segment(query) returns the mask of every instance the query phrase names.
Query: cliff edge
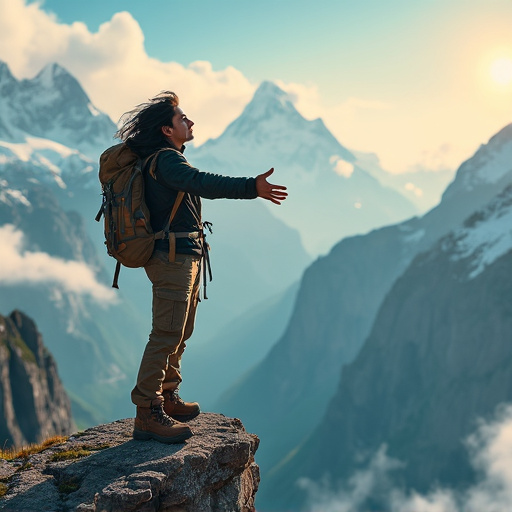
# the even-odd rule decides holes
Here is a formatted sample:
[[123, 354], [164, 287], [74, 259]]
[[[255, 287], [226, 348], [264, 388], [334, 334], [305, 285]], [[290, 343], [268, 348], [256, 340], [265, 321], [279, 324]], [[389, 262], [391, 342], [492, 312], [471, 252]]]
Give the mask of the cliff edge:
[[0, 461], [0, 479], [6, 487], [6, 493], [0, 501], [0, 510], [21, 512], [46, 511], [107, 511], [111, 512], [150, 511], [171, 512], [254, 511], [254, 501], [259, 482], [259, 469], [253, 459], [259, 443], [257, 436], [247, 433], [239, 420], [212, 413], [203, 413], [189, 423], [195, 435], [182, 444], [167, 445], [152, 441], [136, 441], [132, 440], [133, 419], [126, 419], [94, 427], [69, 437], [65, 442], [28, 457], [11, 461]]

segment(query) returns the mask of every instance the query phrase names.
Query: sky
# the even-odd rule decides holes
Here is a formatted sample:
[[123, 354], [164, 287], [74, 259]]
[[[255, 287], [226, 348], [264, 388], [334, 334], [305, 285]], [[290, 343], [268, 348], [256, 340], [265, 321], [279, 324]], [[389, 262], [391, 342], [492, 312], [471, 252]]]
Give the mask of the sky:
[[261, 0], [256, 3], [243, 0], [153, 0], [149, 3], [129, 0], [47, 0], [39, 2], [28, 0], [0, 0], [0, 56], [18, 79], [32, 77], [47, 63], [57, 61], [77, 77], [95, 105], [117, 121], [121, 114], [163, 90], [174, 90], [180, 97], [183, 108], [195, 122], [196, 144], [220, 135], [227, 125], [242, 112], [260, 82], [270, 79], [291, 94], [299, 111], [308, 119], [321, 117], [340, 143], [352, 150], [376, 152], [385, 168], [393, 173], [422, 168], [433, 170], [456, 167], [501, 128], [512, 121], [512, 4], [511, 0], [322, 0], [314, 3], [303, 0]]

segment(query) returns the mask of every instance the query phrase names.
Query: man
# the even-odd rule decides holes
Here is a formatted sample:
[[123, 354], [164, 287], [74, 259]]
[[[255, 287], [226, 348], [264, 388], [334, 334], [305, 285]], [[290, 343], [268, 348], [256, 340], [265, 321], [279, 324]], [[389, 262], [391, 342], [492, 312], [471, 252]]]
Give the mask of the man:
[[180, 364], [186, 340], [192, 335], [199, 296], [201, 266], [207, 265], [207, 250], [201, 217], [201, 197], [212, 199], [218, 198], [249, 199], [261, 197], [279, 205], [286, 197], [286, 187], [270, 184], [267, 180], [273, 169], [254, 178], [235, 178], [203, 172], [191, 166], [184, 157], [185, 143], [193, 139], [193, 123], [179, 106], [179, 98], [173, 92], [165, 92], [126, 114], [122, 126], [116, 135], [144, 160], [145, 198], [150, 212], [151, 224], [154, 231], [160, 231], [170, 219], [173, 208], [177, 208], [171, 222], [169, 239], [156, 240], [154, 254], [145, 266], [145, 270], [152, 283], [153, 293], [153, 326], [142, 359], [136, 383], [131, 396], [137, 408], [133, 435], [135, 439], [154, 439], [166, 443], [179, 443], [191, 436], [192, 432], [184, 422], [197, 416], [200, 411], [199, 404], [185, 402], [179, 397], [178, 390], [181, 381]]

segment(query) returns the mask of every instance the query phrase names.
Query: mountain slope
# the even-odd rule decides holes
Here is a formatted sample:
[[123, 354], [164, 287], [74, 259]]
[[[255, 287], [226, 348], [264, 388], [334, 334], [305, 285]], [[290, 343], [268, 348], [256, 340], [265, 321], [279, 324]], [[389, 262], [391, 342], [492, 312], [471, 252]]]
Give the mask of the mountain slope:
[[392, 473], [396, 483], [423, 493], [437, 483], [455, 488], [475, 479], [463, 442], [475, 428], [479, 420], [491, 417], [498, 405], [512, 401], [512, 259], [512, 185], [485, 207], [467, 219], [464, 225], [439, 241], [431, 250], [419, 255], [395, 284], [383, 303], [371, 332], [360, 354], [353, 363], [343, 369], [339, 388], [318, 428], [291, 459], [275, 473], [263, 499], [267, 505], [264, 510], [284, 510], [301, 502], [294, 484], [299, 477], [307, 476], [317, 480], [327, 473], [333, 481], [347, 478], [356, 471], [367, 466], [371, 457], [385, 444], [389, 456], [406, 464]]
[[416, 211], [414, 206], [402, 195], [391, 189], [384, 187], [358, 164], [354, 155], [339, 143], [327, 129], [320, 118], [309, 122], [299, 114], [286, 93], [270, 82], [263, 82], [241, 115], [227, 127], [224, 133], [217, 139], [208, 141], [198, 148], [191, 148], [190, 155], [191, 161], [198, 166], [233, 175], [257, 175], [273, 167], [276, 171], [270, 181], [288, 186], [289, 197], [278, 209], [269, 204], [272, 214], [299, 231], [304, 245], [311, 254], [317, 255], [330, 249], [335, 242], [348, 235], [365, 232], [373, 228], [401, 220], [413, 215]]

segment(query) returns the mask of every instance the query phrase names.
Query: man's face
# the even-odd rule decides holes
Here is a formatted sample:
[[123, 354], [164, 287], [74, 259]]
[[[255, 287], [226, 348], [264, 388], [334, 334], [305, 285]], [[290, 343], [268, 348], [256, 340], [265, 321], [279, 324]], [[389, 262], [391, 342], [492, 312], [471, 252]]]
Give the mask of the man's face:
[[194, 121], [189, 120], [181, 108], [177, 107], [174, 115], [172, 119], [172, 127], [164, 127], [168, 130], [165, 133], [170, 140], [178, 149], [181, 148], [184, 143], [193, 139], [194, 137], [192, 128], [194, 124]]

